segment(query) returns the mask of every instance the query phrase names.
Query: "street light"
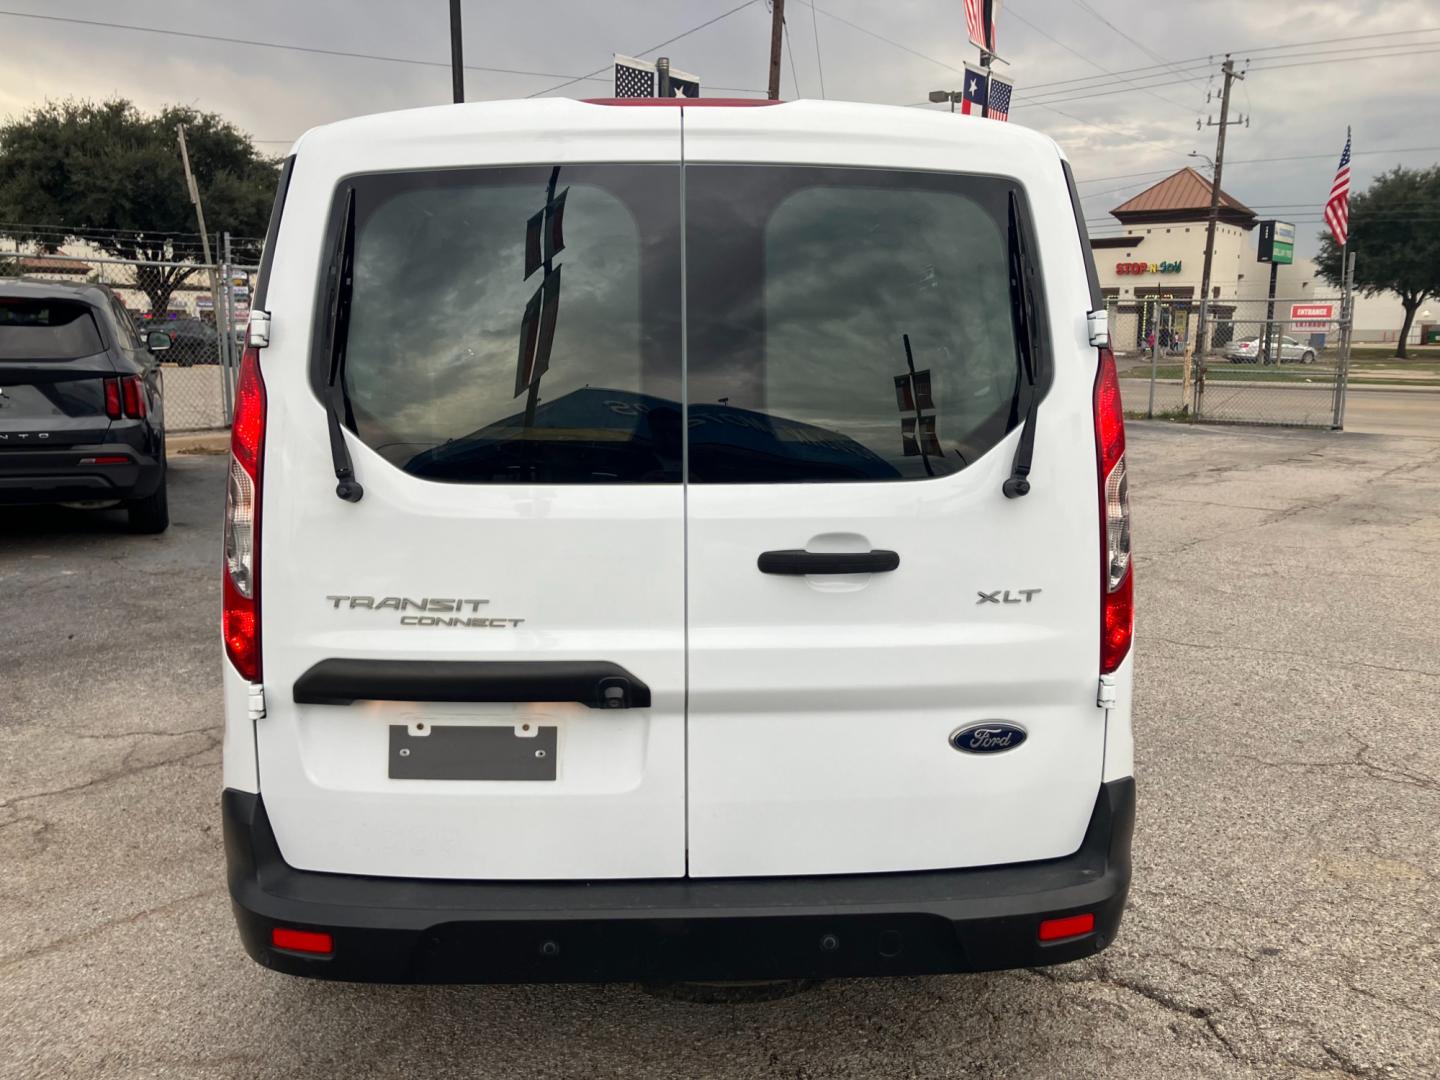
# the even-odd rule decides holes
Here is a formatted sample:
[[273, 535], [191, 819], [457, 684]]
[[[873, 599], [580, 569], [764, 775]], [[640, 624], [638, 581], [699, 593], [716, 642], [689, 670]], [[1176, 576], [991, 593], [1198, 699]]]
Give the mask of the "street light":
[[1204, 161], [1211, 172], [1213, 173], [1215, 169], [1215, 163], [1210, 157], [1197, 151], [1191, 151], [1187, 156], [1194, 158], [1198, 158]]
[[963, 98], [963, 91], [934, 90], [928, 93], [928, 100], [933, 103], [940, 103], [948, 100], [950, 103], [950, 110], [953, 114], [955, 110], [955, 103]]

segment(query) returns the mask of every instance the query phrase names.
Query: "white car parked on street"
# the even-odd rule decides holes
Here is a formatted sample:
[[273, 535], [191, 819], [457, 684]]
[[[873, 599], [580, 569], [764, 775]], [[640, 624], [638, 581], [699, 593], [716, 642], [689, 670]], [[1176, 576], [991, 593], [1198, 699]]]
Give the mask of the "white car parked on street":
[[728, 980], [961, 971], [1048, 964], [1091, 956], [1115, 938], [1130, 878], [1132, 578], [1123, 416], [1104, 312], [1069, 168], [1053, 141], [1013, 124], [867, 104], [679, 101], [519, 101], [447, 106], [348, 120], [305, 133], [284, 165], [236, 392], [224, 564], [224, 820], [231, 895], [245, 948], [264, 965], [296, 975], [382, 981]]

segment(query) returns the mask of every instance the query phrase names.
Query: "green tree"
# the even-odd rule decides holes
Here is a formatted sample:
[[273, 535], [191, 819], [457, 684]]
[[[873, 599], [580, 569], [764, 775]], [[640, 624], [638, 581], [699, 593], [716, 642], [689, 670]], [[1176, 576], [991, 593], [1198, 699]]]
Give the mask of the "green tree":
[[83, 239], [112, 256], [138, 261], [136, 286], [145, 292], [154, 315], [166, 312], [172, 293], [201, 269], [197, 266], [158, 266], [176, 259], [176, 236], [195, 233], [196, 221], [186, 188], [177, 142], [177, 125], [184, 124], [189, 155], [210, 228], [249, 237], [263, 236], [277, 180], [277, 163], [259, 154], [247, 135], [216, 114], [174, 105], [155, 115], [144, 115], [129, 101], [119, 99], [98, 103], [73, 100], [46, 104], [0, 127], [0, 235], [37, 243], [43, 251], [55, 251], [66, 239]]
[[[1418, 170], [1398, 167], [1376, 178], [1365, 191], [1351, 195], [1348, 246], [1356, 255], [1355, 285], [1367, 297], [1390, 291], [1399, 295], [1405, 313], [1396, 355], [1401, 358], [1408, 356], [1406, 343], [1415, 315], [1426, 299], [1440, 294], [1440, 165]], [[1320, 275], [1334, 285], [1342, 284], [1341, 251], [1328, 231], [1321, 235], [1321, 247], [1316, 260]]]

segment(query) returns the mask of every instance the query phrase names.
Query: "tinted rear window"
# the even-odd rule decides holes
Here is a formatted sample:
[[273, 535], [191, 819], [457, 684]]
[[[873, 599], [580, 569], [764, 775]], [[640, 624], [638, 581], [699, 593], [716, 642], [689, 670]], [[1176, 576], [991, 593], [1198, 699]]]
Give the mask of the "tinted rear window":
[[0, 360], [61, 360], [90, 356], [103, 351], [104, 347], [88, 305], [72, 301], [20, 299], [0, 297]]
[[[668, 164], [481, 169], [357, 177], [338, 191], [330, 223], [330, 269], [321, 287], [312, 376], [323, 400], [332, 355], [329, 327], [334, 314], [347, 203], [354, 192], [354, 270], [343, 350], [347, 426], [394, 465], [426, 479], [476, 483], [667, 483], [680, 481], [687, 437], [690, 481], [750, 483], [921, 479], [955, 473], [993, 447], [1019, 423], [1024, 401], [1010, 274], [1010, 203], [1014, 184], [995, 178], [882, 170], [703, 165], [686, 167], [682, 278], [681, 169]], [[689, 389], [682, 407], [682, 280], [688, 280], [684, 329]]]
[[691, 481], [746, 482], [909, 479], [954, 473], [994, 446], [1019, 420], [1020, 371], [1009, 272], [1009, 182], [993, 178], [877, 170], [750, 166], [692, 166], [687, 169], [688, 338]]
[[[679, 482], [681, 467], [680, 371], [679, 166], [607, 165], [475, 170], [356, 178], [354, 273], [344, 372], [353, 428], [361, 439], [400, 468], [428, 479], [482, 483]], [[346, 192], [341, 192], [331, 235], [339, 236]]]

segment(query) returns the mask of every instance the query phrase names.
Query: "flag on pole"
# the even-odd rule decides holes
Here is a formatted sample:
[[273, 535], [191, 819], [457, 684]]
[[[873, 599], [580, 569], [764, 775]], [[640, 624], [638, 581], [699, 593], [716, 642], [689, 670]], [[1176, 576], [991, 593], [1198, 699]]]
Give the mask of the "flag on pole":
[[989, 118], [1007, 122], [1013, 88], [1013, 80], [1001, 76], [993, 72], [989, 73], [987, 103], [985, 115]]
[[1324, 219], [1331, 231], [1336, 244], [1345, 247], [1348, 238], [1349, 194], [1351, 145], [1351, 133], [1347, 126], [1347, 138], [1339, 163], [1337, 171], [1323, 214]]
[[[650, 62], [614, 53], [614, 97], [619, 98], [654, 98], [659, 96], [659, 82], [656, 64]], [[669, 72], [670, 96], [675, 97], [696, 98], [700, 97], [700, 82], [698, 76], [671, 67]]]
[[964, 0], [968, 36], [971, 43], [985, 51], [993, 53], [995, 48], [995, 23], [1001, 0]]
[[989, 74], [986, 70], [966, 63], [965, 67], [966, 71], [960, 111], [966, 115], [982, 116], [987, 101]]

